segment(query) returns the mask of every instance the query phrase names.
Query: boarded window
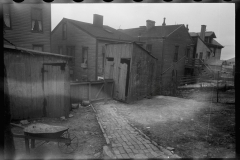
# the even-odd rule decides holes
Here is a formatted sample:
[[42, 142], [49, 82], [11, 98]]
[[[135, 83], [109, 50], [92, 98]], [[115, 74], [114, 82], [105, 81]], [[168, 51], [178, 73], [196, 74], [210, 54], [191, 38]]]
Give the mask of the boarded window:
[[63, 26], [62, 30], [63, 28], [62, 33], [62, 38], [65, 39], [67, 38], [67, 24], [65, 23], [64, 22]]
[[31, 17], [31, 30], [34, 31], [38, 32], [42, 32], [43, 29], [42, 28], [43, 24], [42, 26], [42, 10], [37, 8], [32, 8]]
[[70, 59], [69, 63], [70, 67], [74, 67], [75, 65], [75, 47], [73, 46], [68, 46], [66, 47], [67, 51], [67, 55], [72, 57], [74, 57]]
[[88, 47], [83, 47], [82, 52], [82, 63], [87, 64], [88, 56]]
[[43, 45], [33, 45], [33, 50], [42, 51], [43, 51]]
[[175, 50], [174, 57], [173, 61], [176, 62], [178, 61], [178, 54], [179, 46], [175, 46]]
[[147, 52], [148, 50], [151, 54], [152, 50], [152, 44], [147, 44], [146, 48]]
[[3, 11], [4, 25], [5, 28], [10, 29], [11, 28], [11, 24], [10, 9], [10, 5], [6, 4], [4, 4], [3, 7]]
[[58, 54], [63, 54], [63, 50], [62, 46], [59, 46], [58, 49]]

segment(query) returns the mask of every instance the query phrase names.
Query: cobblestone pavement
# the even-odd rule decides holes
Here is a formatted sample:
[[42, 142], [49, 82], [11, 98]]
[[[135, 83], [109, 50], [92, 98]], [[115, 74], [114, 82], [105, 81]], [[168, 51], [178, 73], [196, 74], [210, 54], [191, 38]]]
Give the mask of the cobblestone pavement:
[[113, 153], [114, 153], [116, 158], [181, 158], [176, 155], [160, 146], [159, 146], [148, 138], [139, 133], [138, 131], [128, 124], [127, 120], [126, 120], [121, 116], [116, 113], [116, 109], [114, 104], [110, 104], [96, 103], [98, 104], [94, 104], [94, 108], [95, 108], [98, 119], [98, 120], [103, 131], [107, 142], [111, 148]]

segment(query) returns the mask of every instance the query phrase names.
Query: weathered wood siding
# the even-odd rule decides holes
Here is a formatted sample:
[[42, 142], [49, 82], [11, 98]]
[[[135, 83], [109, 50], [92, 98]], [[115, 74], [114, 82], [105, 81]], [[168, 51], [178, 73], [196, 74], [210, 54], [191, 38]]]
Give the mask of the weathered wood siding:
[[[54, 30], [54, 32], [52, 32], [51, 39], [52, 52], [54, 53], [58, 53], [58, 46], [62, 46], [63, 50], [63, 54], [65, 55], [67, 54], [66, 47], [69, 46], [74, 46], [75, 48], [75, 66], [73, 75], [75, 81], [77, 79], [81, 81], [86, 78], [85, 77], [89, 78], [86, 80], [92, 81], [96, 80], [95, 68], [96, 60], [96, 39], [91, 36], [85, 32], [68, 22], [62, 21]], [[81, 67], [82, 59], [82, 55], [83, 47], [88, 47], [88, 56], [87, 67], [88, 68], [84, 69]], [[65, 39], [62, 38], [62, 26], [63, 22], [68, 24], [67, 25], [67, 38]]]
[[104, 100], [105, 98], [107, 99], [111, 99], [112, 97], [113, 87], [114, 83], [113, 80], [106, 80], [106, 84], [105, 86], [104, 81], [97, 81], [85, 82], [75, 83], [71, 83], [71, 103], [80, 103], [84, 100], [88, 100], [92, 102], [95, 101]]
[[[3, 4], [6, 5], [10, 5], [11, 22], [12, 28], [9, 30], [5, 30], [5, 34], [4, 37], [15, 45], [19, 47], [27, 48], [29, 49], [33, 49], [33, 45], [43, 45], [43, 51], [48, 52], [50, 52], [50, 48], [51, 20], [51, 8], [50, 4]], [[42, 9], [43, 32], [36, 33], [31, 31], [31, 8], [38, 8]], [[9, 45], [10, 44], [4, 41], [4, 43]]]
[[[67, 62], [67, 59], [59, 57], [34, 54], [33, 55], [25, 52], [25, 51], [22, 52], [18, 50], [10, 49], [4, 49], [4, 63], [6, 67], [7, 71], [7, 78], [9, 87], [10, 103], [12, 118], [14, 119], [18, 119], [37, 118], [45, 116], [51, 117], [57, 117], [65, 115], [68, 115], [70, 106], [69, 96], [70, 94], [69, 69], [67, 64], [64, 71], [60, 70], [59, 66], [46, 66], [43, 68], [47, 71], [44, 75], [48, 73], [47, 77], [43, 77], [42, 73], [43, 63], [52, 63]], [[45, 111], [44, 112], [44, 98], [48, 99], [47, 100]], [[48, 101], [57, 102], [58, 103], [50, 104]]]
[[[164, 49], [163, 62], [163, 72], [165, 72], [162, 76], [162, 89], [164, 90], [168, 88], [172, 81], [172, 71], [174, 70], [175, 74], [177, 71], [177, 76], [183, 76], [185, 67], [184, 65], [185, 59], [184, 57], [186, 53], [187, 45], [189, 45], [191, 44], [191, 40], [187, 32], [183, 25], [182, 27], [177, 30], [170, 35], [170, 36], [166, 38], [164, 42], [164, 46], [163, 51]], [[174, 61], [175, 46], [179, 46], [178, 53], [178, 62], [174, 62], [173, 59]]]
[[151, 56], [144, 50], [138, 46], [133, 44], [132, 59], [131, 68], [130, 79], [129, 98], [129, 102], [132, 101], [138, 100], [150, 95], [155, 95], [156, 93], [156, 79], [157, 63], [157, 59], [156, 59]]
[[[147, 51], [133, 43], [121, 43], [117, 44], [110, 44], [106, 46], [106, 57], [110, 57], [114, 58], [113, 72], [112, 77], [106, 77], [110, 75], [106, 72], [109, 70], [109, 66], [105, 65], [105, 69], [106, 73], [105, 74], [106, 78], [113, 78], [114, 82], [114, 97], [118, 97], [118, 95], [121, 95], [126, 93], [119, 93], [121, 92], [123, 87], [125, 87], [120, 84], [124, 83], [119, 80], [120, 77], [121, 59], [124, 58], [130, 59], [130, 67], [128, 93], [127, 101], [130, 102], [140, 99], [146, 96], [151, 94], [155, 94], [156, 76], [156, 59], [151, 56], [147, 53]], [[106, 63], [106, 58], [105, 61]]]

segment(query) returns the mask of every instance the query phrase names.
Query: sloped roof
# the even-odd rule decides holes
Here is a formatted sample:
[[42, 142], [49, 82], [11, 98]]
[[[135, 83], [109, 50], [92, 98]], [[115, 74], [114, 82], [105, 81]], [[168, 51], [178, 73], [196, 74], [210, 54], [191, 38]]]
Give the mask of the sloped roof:
[[86, 32], [94, 37], [99, 38], [107, 39], [112, 40], [110, 39], [115, 40], [130, 41], [134, 41], [132, 37], [121, 32], [115, 29], [105, 25], [104, 24], [103, 28], [97, 27], [90, 23], [83, 22], [69, 19], [65, 18], [62, 19], [65, 20], [71, 23], [77, 27], [78, 28]]
[[[206, 32], [205, 33], [205, 37], [213, 36], [213, 38], [216, 38], [216, 36], [214, 32], [212, 31], [208, 31]], [[193, 37], [200, 36], [200, 32], [189, 32], [190, 36]]]
[[146, 37], [166, 37], [176, 30], [182, 26], [183, 25], [168, 25], [164, 26], [157, 26], [153, 27], [149, 30], [146, 29], [146, 27], [135, 28], [127, 29], [123, 29], [125, 30], [121, 29], [120, 31], [134, 37], [139, 37], [137, 36]]
[[229, 62], [235, 62], [235, 57], [227, 60], [225, 61]]
[[223, 46], [214, 39], [212, 39], [212, 44], [223, 47], [225, 46]]

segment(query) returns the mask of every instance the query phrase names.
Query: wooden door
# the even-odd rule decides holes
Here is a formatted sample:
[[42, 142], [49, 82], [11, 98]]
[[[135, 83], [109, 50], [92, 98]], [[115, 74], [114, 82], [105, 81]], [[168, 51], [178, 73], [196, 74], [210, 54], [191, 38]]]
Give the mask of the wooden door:
[[120, 64], [119, 71], [118, 84], [118, 88], [117, 86], [118, 90], [118, 99], [121, 100], [125, 101], [125, 97], [126, 99], [125, 94], [126, 85], [127, 75], [127, 64]]
[[105, 74], [104, 77], [105, 75], [105, 79], [113, 79], [113, 75], [114, 65], [114, 59], [112, 58], [108, 58], [106, 59], [105, 68], [105, 72], [104, 70]]
[[61, 66], [48, 65], [44, 65], [44, 75], [43, 79], [44, 83], [44, 88], [45, 106], [44, 104], [45, 110], [45, 116], [50, 117], [59, 117], [64, 116], [64, 110], [65, 112], [64, 105], [64, 96], [65, 98], [64, 91], [64, 74], [65, 70], [61, 70], [60, 67]]

